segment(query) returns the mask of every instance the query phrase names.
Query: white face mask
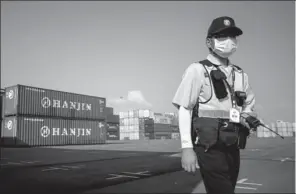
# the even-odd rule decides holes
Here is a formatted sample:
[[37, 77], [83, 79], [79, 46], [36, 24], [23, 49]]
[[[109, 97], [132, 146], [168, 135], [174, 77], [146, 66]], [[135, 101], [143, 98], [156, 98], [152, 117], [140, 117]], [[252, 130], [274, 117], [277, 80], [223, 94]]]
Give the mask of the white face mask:
[[213, 51], [218, 55], [223, 58], [227, 58], [229, 57], [236, 51], [237, 47], [237, 42], [236, 38], [225, 38], [218, 40], [219, 39], [214, 39], [214, 46]]

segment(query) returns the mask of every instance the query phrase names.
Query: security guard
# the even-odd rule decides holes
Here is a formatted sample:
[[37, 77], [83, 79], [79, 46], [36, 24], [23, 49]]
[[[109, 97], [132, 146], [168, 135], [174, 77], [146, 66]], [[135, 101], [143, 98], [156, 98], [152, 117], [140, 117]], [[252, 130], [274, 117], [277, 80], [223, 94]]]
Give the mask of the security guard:
[[223, 16], [213, 20], [208, 30], [206, 40], [206, 44], [209, 49], [209, 54], [205, 60], [191, 64], [186, 70], [182, 78], [181, 82], [173, 99], [173, 105], [179, 109], [179, 124], [181, 140], [182, 154], [182, 166], [186, 172], [194, 172], [199, 168], [208, 194], [230, 194], [234, 193], [240, 166], [240, 149], [244, 149], [247, 137], [251, 128], [246, 119], [249, 116], [256, 118], [254, 110], [255, 98], [253, 93], [249, 84], [248, 75], [239, 67], [230, 63], [229, 58], [237, 49], [237, 37], [243, 34], [242, 30], [236, 26], [234, 21], [231, 17]]

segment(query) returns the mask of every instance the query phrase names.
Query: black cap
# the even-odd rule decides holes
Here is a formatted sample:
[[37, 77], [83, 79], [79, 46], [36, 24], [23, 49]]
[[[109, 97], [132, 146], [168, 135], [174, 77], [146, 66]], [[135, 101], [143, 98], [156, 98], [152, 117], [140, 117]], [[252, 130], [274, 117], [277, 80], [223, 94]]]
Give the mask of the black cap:
[[229, 34], [233, 35], [238, 36], [243, 34], [242, 30], [236, 26], [234, 21], [231, 17], [225, 16], [221, 17], [220, 17], [213, 20], [208, 30], [208, 32], [207, 37], [211, 37], [212, 35], [221, 34], [221, 33], [225, 34]]

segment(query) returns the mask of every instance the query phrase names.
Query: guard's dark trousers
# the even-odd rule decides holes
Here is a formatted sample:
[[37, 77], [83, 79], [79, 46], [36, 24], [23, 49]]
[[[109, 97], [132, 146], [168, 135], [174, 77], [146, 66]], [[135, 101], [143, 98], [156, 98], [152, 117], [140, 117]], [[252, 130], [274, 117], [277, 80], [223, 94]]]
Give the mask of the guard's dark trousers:
[[234, 192], [239, 172], [240, 164], [240, 151], [237, 147], [237, 143], [232, 146], [226, 146], [220, 142], [216, 142], [218, 143], [212, 147], [206, 152], [205, 151], [204, 147], [200, 146], [194, 147], [198, 158], [198, 162], [200, 167], [200, 171], [203, 179], [206, 190], [208, 194], [234, 194]]

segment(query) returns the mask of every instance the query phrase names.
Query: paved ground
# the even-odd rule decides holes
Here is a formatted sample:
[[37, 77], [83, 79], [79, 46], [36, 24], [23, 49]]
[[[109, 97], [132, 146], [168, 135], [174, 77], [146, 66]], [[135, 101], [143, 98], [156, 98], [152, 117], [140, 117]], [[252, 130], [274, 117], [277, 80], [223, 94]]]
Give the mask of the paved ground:
[[[5, 194], [16, 193], [72, 193], [70, 194], [81, 193], [87, 194], [96, 193], [193, 193], [205, 193], [199, 172], [192, 174], [183, 172], [180, 166], [180, 142], [175, 140], [151, 140], [149, 141], [124, 141], [124, 142], [112, 141], [105, 145], [81, 146], [63, 146], [47, 148], [4, 148], [1, 153], [0, 188]], [[247, 149], [242, 151], [241, 170], [239, 180], [237, 186], [237, 193], [295, 193], [295, 139], [291, 138], [279, 139], [281, 138], [264, 139], [250, 138], [248, 144]]]

